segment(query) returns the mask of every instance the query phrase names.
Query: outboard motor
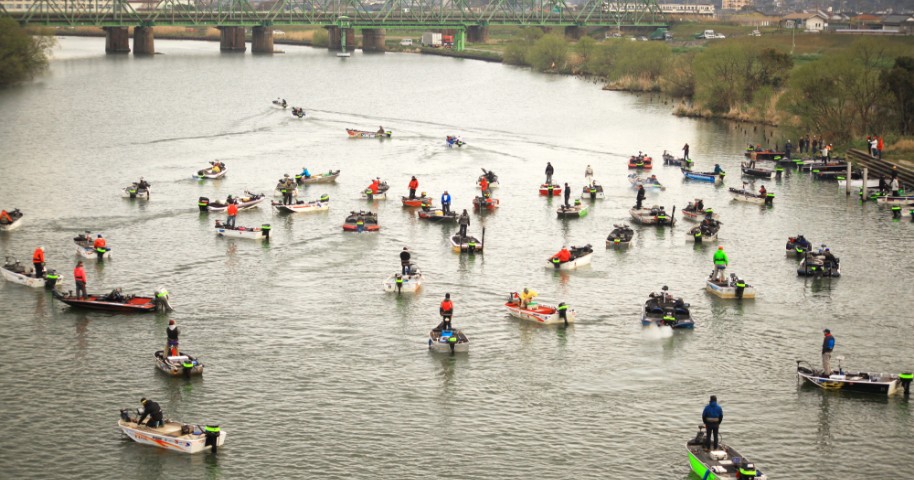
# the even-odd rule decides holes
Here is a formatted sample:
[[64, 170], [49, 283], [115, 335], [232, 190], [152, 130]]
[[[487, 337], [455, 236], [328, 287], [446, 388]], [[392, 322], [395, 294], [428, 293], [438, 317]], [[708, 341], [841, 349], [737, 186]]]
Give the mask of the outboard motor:
[[902, 215], [902, 210], [900, 206], [896, 205], [891, 207], [892, 217], [894, 219], [900, 219]]
[[775, 178], [779, 180], [783, 177], [782, 176], [784, 169], [781, 167], [777, 167], [775, 170]]
[[189, 378], [192, 371], [195, 365], [194, 364], [192, 360], [188, 359], [183, 361], [182, 362], [182, 371], [183, 375], [185, 378]]
[[263, 236], [265, 240], [269, 240], [271, 225], [269, 224], [262, 224], [261, 229], [263, 233]]
[[744, 459], [738, 466], [738, 478], [741, 480], [753, 480], [757, 477], [758, 473], [753, 464]]
[[448, 339], [448, 343], [451, 353], [454, 354], [455, 352], [455, 348], [458, 341], [457, 335], [457, 331], [453, 331], [451, 336]]
[[558, 304], [557, 309], [560, 318], [564, 321], [564, 325], [567, 327], [569, 323], [568, 320], [567, 316], [567, 312], [568, 306], [563, 302], [562, 302]]
[[173, 310], [169, 303], [169, 293], [165, 288], [161, 287], [155, 291], [154, 296], [154, 302], [156, 307], [156, 311], [160, 312], [164, 312]]
[[45, 275], [45, 289], [50, 290], [54, 290], [60, 277], [56, 270], [48, 269]]
[[220, 435], [221, 430], [218, 425], [204, 425], [203, 430], [205, 438], [205, 446], [212, 446], [212, 453], [217, 453], [218, 443], [218, 439]]
[[329, 201], [329, 195], [327, 194], [322, 194], [319, 199], [320, 202], [325, 202]]
[[767, 193], [765, 198], [764, 203], [767, 206], [773, 206], [773, 202], [775, 195], [772, 193]]
[[692, 231], [695, 243], [702, 243], [702, 231], [701, 227], [695, 227]]
[[203, 197], [201, 196], [198, 200], [198, 206], [201, 212], [207, 212], [210, 201], [207, 197]]
[[741, 279], [735, 276], [735, 274], [731, 274], [734, 281], [734, 284], [736, 288], [735, 293], [737, 299], [742, 299], [744, 291], [746, 287], [746, 283]]
[[899, 379], [903, 388], [904, 394], [906, 396], [908, 396], [910, 391], [910, 385], [914, 377], [914, 373], [910, 372], [903, 372], [898, 375]]
[[136, 184], [134, 184], [130, 187], [128, 187], [128, 191], [130, 199], [134, 199], [137, 197], [137, 193], [138, 189]]

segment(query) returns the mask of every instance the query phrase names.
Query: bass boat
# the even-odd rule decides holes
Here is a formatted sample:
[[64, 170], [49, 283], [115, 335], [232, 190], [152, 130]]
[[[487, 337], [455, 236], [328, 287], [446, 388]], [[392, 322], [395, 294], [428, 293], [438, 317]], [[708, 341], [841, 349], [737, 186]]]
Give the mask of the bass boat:
[[755, 166], [753, 164], [745, 162], [741, 164], [741, 170], [743, 175], [748, 176], [760, 178], [765, 178], [769, 179], [773, 178], [776, 173], [774, 169]]
[[642, 155], [638, 155], [636, 156], [631, 156], [628, 162], [628, 169], [652, 169], [652, 158], [648, 156]]
[[607, 237], [606, 242], [606, 247], [629, 247], [632, 239], [634, 235], [634, 231], [626, 224], [614, 224], [614, 228]]
[[370, 187], [368, 187], [361, 192], [361, 197], [370, 200], [387, 199], [387, 193], [390, 187], [386, 181], [383, 181], [378, 184], [376, 193], [373, 193]]
[[377, 214], [370, 211], [351, 211], [349, 217], [348, 215], [341, 229], [346, 232], [376, 232], [380, 230]]
[[668, 215], [663, 206], [654, 206], [649, 208], [640, 208], [642, 209], [633, 208], [630, 210], [630, 214], [637, 223], [644, 225], [671, 226], [675, 223], [675, 205], [672, 214]]
[[904, 389], [909, 389], [910, 373], [897, 375], [893, 374], [845, 371], [841, 366], [842, 356], [837, 356], [838, 368], [827, 374], [820, 369], [814, 368], [807, 362], [797, 359], [797, 374], [799, 378], [825, 390], [839, 390], [888, 396], [895, 394]]
[[292, 116], [300, 119], [304, 117], [305, 117], [306, 114], [303, 108], [304, 107], [292, 107], [291, 112]]
[[688, 233], [688, 238], [695, 243], [710, 242], [717, 241], [720, 228], [721, 222], [710, 218], [706, 218], [698, 225], [690, 229]]
[[807, 251], [811, 250], [812, 244], [802, 235], [798, 235], [795, 237], [789, 237], [786, 244], [786, 256], [793, 256], [797, 259], [802, 259]]
[[839, 259], [833, 255], [829, 257], [825, 254], [831, 252], [822, 252], [818, 253], [807, 251], [804, 255], [797, 269], [797, 276], [803, 276], [826, 277], [841, 277]]
[[716, 269], [710, 275], [706, 283], [706, 290], [711, 293], [721, 298], [728, 299], [754, 299], [756, 295], [755, 287], [749, 284], [732, 273], [727, 281], [723, 282], [716, 280]]
[[648, 300], [645, 304], [641, 320], [643, 326], [648, 326], [653, 324], [659, 326], [668, 326], [674, 329], [690, 329], [694, 327], [694, 322], [691, 317], [689, 309], [689, 304], [683, 302], [682, 298], [674, 298], [667, 293], [668, 287], [664, 286], [660, 294], [651, 293]]
[[55, 289], [58, 285], [60, 281], [60, 276], [54, 269], [47, 269], [42, 276], [36, 278], [34, 270], [23, 265], [17, 260], [7, 257], [5, 263], [0, 270], [4, 279], [8, 281], [29, 287], [36, 288], [45, 288], [51, 290]]
[[581, 199], [576, 199], [573, 205], [570, 206], [562, 205], [557, 209], [557, 217], [563, 219], [582, 218], [586, 216], [588, 212], [588, 207], [582, 204]]
[[215, 161], [210, 161], [211, 166], [207, 168], [199, 170], [191, 177], [199, 180], [210, 179], [218, 179], [223, 177], [227, 173], [227, 169], [224, 163]]
[[482, 253], [484, 247], [483, 242], [473, 236], [468, 235], [462, 237], [459, 233], [452, 236], [450, 240], [453, 252], [458, 253], [468, 253], [472, 254], [477, 253]]
[[734, 449], [722, 443], [718, 443], [718, 449], [706, 451], [704, 447], [706, 439], [705, 425], [700, 425], [696, 437], [688, 441], [686, 445], [689, 456], [689, 462], [692, 470], [701, 480], [768, 480], [767, 476], [757, 469], [753, 463]]
[[593, 250], [592, 245], [588, 244], [580, 247], [570, 246], [569, 249], [571, 256], [568, 261], [562, 262], [556, 255], [548, 259], [544, 268], [564, 271], [573, 270], [579, 267], [591, 264]]
[[256, 240], [269, 239], [271, 228], [271, 224], [264, 224], [260, 227], [248, 227], [240, 226], [230, 227], [224, 224], [222, 220], [216, 220], [214, 233], [219, 236]]
[[691, 162], [683, 158], [676, 158], [671, 154], [665, 151], [662, 155], [663, 160], [665, 165], [670, 166], [677, 166], [681, 167], [686, 165]]
[[648, 178], [644, 178], [637, 174], [633, 173], [628, 175], [628, 179], [633, 188], [637, 189], [638, 186], [644, 186], [645, 189], [654, 189], [665, 190], [665, 188], [654, 175]]
[[148, 200], [151, 192], [149, 187], [139, 188], [137, 181], [128, 186], [123, 189], [122, 197], [132, 199], [143, 199]]
[[330, 209], [329, 200], [329, 195], [325, 194], [320, 196], [319, 200], [306, 201], [298, 200], [294, 203], [285, 205], [280, 202], [273, 201], [272, 206], [278, 211], [284, 213], [311, 213], [315, 212], [326, 211]]
[[217, 425], [195, 425], [167, 420], [159, 427], [151, 427], [137, 424], [138, 417], [131, 417], [129, 409], [121, 409], [118, 424], [122, 433], [137, 443], [158, 447], [167, 450], [190, 454], [194, 454], [209, 450], [215, 453], [223, 445], [227, 434]]
[[914, 195], [909, 196], [889, 196], [877, 197], [876, 201], [879, 204], [890, 205], [903, 206], [907, 206], [914, 205]]
[[570, 309], [564, 302], [557, 305], [553, 305], [531, 302], [525, 307], [521, 304], [518, 292], [512, 292], [509, 296], [508, 300], [504, 305], [507, 310], [509, 315], [515, 318], [532, 321], [543, 325], [562, 324], [567, 325], [574, 322], [576, 318], [576, 313], [574, 309]]
[[287, 100], [282, 99], [282, 100], [278, 99], [272, 101], [273, 106], [278, 107], [284, 109], [286, 109], [288, 105], [286, 101]]
[[683, 167], [681, 171], [685, 179], [707, 182], [717, 185], [722, 185], [725, 176], [724, 172], [717, 173], [713, 172], [696, 172]]
[[598, 184], [595, 180], [591, 185], [585, 185], [583, 188], [581, 198], [584, 199], [596, 200], [597, 199], [604, 199], [605, 197], [603, 186]]
[[549, 184], [543, 183], [539, 188], [539, 196], [560, 196], [562, 193], [562, 186], [555, 184]]
[[223, 212], [227, 210], [229, 203], [235, 203], [239, 211], [255, 208], [261, 203], [265, 201], [267, 197], [263, 194], [256, 194], [246, 191], [244, 196], [238, 197], [229, 196], [225, 202], [216, 201], [212, 202], [206, 197], [199, 197], [198, 202], [198, 207], [201, 212]]
[[352, 129], [346, 129], [349, 138], [378, 138], [380, 139], [391, 138], [392, 134], [392, 131], [378, 132], [374, 132], [364, 131]]
[[384, 292], [395, 293], [402, 293], [400, 292], [414, 293], [420, 289], [423, 280], [423, 276], [419, 268], [415, 264], [409, 263], [408, 274], [403, 274], [402, 271], [395, 273], [386, 278], [383, 283]]
[[340, 174], [340, 170], [339, 169], [335, 171], [331, 170], [325, 173], [320, 173], [314, 174], [309, 177], [305, 177], [298, 173], [295, 177], [296, 181], [299, 185], [303, 185], [323, 183], [335, 183]]
[[89, 294], [85, 297], [72, 295], [72, 292], [63, 293], [52, 291], [54, 298], [74, 308], [79, 308], [126, 313], [149, 313], [159, 311], [167, 311], [171, 310], [168, 298], [168, 292], [163, 289], [156, 290], [154, 294], [150, 297], [130, 295], [123, 295], [118, 288], [107, 294]]
[[710, 208], [705, 208], [704, 204], [702, 199], [696, 199], [692, 202], [689, 202], [687, 206], [681, 210], [683, 217], [688, 220], [699, 222], [710, 216], [713, 220], [719, 220], [719, 215]]
[[487, 194], [474, 197], [473, 202], [473, 206], [474, 210], [481, 212], [490, 211], [495, 211], [500, 205], [500, 200], [490, 197], [492, 196]]
[[429, 350], [436, 353], [467, 353], [469, 350], [469, 340], [461, 330], [457, 329], [443, 330], [440, 326], [430, 331], [428, 343]]
[[459, 147], [466, 145], [467, 144], [457, 136], [452, 135], [448, 135], [446, 138], [446, 145], [448, 148]]
[[430, 208], [433, 204], [433, 199], [427, 196], [426, 192], [422, 192], [421, 196], [413, 198], [410, 198], [406, 196], [401, 197], [402, 205], [403, 207], [416, 208], [421, 207], [424, 205], [428, 205]]
[[733, 199], [738, 201], [763, 205], [772, 206], [775, 195], [772, 193], [767, 193], [764, 195], [758, 194], [744, 188], [739, 189], [730, 187], [729, 190]]
[[452, 211], [445, 213], [443, 209], [438, 208], [434, 209], [430, 208], [423, 208], [419, 210], [418, 215], [419, 219], [440, 223], [456, 223], [458, 219], [457, 213]]
[[20, 227], [22, 223], [23, 215], [19, 209], [14, 209], [13, 211], [7, 212], [10, 218], [0, 218], [0, 231], [10, 231]]
[[484, 178], [487, 180], [489, 190], [494, 189], [500, 186], [499, 182], [498, 177], [494, 172], [488, 171], [484, 168], [482, 168], [483, 174], [479, 176], [476, 183], [478, 188], [482, 179]]
[[200, 376], [203, 374], [204, 366], [197, 358], [191, 355], [181, 352], [174, 356], [166, 356], [164, 351], [160, 350], [155, 352], [154, 356], [156, 367], [161, 371], [171, 376], [182, 376], [186, 377], [195, 376]]
[[96, 259], [100, 260], [110, 258], [111, 256], [111, 248], [106, 246], [97, 248], [94, 245], [94, 239], [92, 239], [90, 234], [88, 231], [73, 238], [74, 242], [77, 247], [77, 255], [83, 258], [90, 259]]

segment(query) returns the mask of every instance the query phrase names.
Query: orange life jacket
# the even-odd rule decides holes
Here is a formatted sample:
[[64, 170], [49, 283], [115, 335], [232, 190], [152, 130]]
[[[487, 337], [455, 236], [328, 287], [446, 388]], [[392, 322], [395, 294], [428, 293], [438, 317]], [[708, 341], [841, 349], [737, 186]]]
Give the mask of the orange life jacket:
[[33, 263], [43, 263], [45, 262], [44, 251], [37, 247], [33, 255]]

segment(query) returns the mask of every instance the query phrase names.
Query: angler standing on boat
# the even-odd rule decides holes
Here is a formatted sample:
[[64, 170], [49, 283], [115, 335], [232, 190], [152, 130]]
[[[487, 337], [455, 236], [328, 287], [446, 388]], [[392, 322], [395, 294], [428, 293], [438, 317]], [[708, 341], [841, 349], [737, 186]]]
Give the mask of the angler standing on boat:
[[571, 208], [570, 203], [570, 188], [567, 182], [564, 185], [564, 206], [567, 210]]
[[714, 174], [719, 175], [725, 172], [722, 169], [719, 164], [715, 164], [715, 166], [714, 171], [713, 169]]
[[415, 194], [419, 184], [418, 181], [415, 176], [412, 176], [410, 181], [408, 185], [409, 191], [409, 199], [415, 199], [416, 195]]
[[643, 200], [645, 199], [645, 191], [643, 185], [644, 184], [639, 184], [638, 186], [636, 198], [636, 204], [635, 208], [637, 209], [641, 209], [642, 207]]
[[292, 205], [292, 197], [296, 187], [294, 180], [290, 176], [289, 174], [284, 174], [284, 179], [281, 185], [281, 190], [283, 198], [283, 205]]
[[547, 166], [545, 170], [546, 178], [545, 184], [550, 185], [552, 184], [552, 178], [554, 171], [554, 169], [550, 162], [547, 162]]
[[442, 210], [445, 215], [450, 214], [451, 197], [449, 193], [445, 190], [441, 197]]
[[467, 229], [470, 224], [470, 219], [468, 213], [465, 208], [460, 216], [458, 221], [459, 225], [459, 234], [461, 238], [465, 238], [467, 234]]
[[831, 374], [830, 363], [831, 354], [835, 345], [835, 337], [832, 336], [830, 330], [826, 328], [824, 331], [824, 335], [822, 347], [822, 354], [823, 376], [827, 377]]
[[893, 174], [892, 181], [891, 179], [890, 185], [890, 189], [893, 197], [894, 196], [899, 196], [899, 182], [897, 176]]
[[230, 202], [227, 208], [227, 218], [225, 224], [226, 227], [234, 229], [235, 225], [236, 218], [238, 211], [238, 207], [234, 202]]
[[33, 262], [35, 273], [35, 278], [42, 278], [44, 271], [45, 260], [44, 251], [44, 246], [35, 249], [33, 256]]
[[87, 282], [86, 275], [83, 265], [83, 261], [79, 261], [73, 271], [76, 288], [76, 296], [79, 298], [86, 297], [87, 295], [86, 286]]
[[98, 256], [98, 260], [102, 260], [104, 255], [107, 251], [106, 246], [106, 241], [101, 234], [98, 234], [96, 240], [94, 241], [93, 246]]
[[453, 311], [453, 304], [450, 298], [450, 294], [446, 292], [445, 299], [441, 303], [439, 308], [439, 312], [442, 317], [441, 328], [443, 330], [452, 330], [451, 322]]
[[723, 249], [723, 246], [719, 246], [713, 257], [713, 260], [717, 274], [717, 282], [726, 282], [725, 270], [728, 265], [728, 258], [726, 254]]
[[143, 412], [137, 420], [137, 426], [141, 425], [144, 419], [149, 415], [150, 418], [146, 426], [153, 428], [160, 427], [164, 425], [163, 413], [159, 404], [151, 400], [144, 398], [142, 398], [140, 402], [143, 406]]
[[592, 185], [593, 183], [593, 177], [594, 173], [592, 168], [591, 165], [587, 165], [586, 169], [585, 170], [585, 181], [588, 185]]
[[687, 161], [689, 160], [689, 151], [690, 147], [689, 146], [687, 142], [682, 149], [683, 153], [683, 159]]
[[400, 253], [401, 267], [402, 271], [402, 275], [409, 275], [409, 268], [411, 256], [410, 252], [408, 251], [408, 247], [404, 246], [402, 251]]
[[711, 450], [711, 437], [713, 432], [713, 449], [717, 451], [719, 443], [719, 426], [723, 419], [723, 413], [722, 409], [717, 403], [717, 397], [711, 394], [709, 403], [704, 409], [702, 415], [702, 420], [706, 428], [705, 444], [704, 446], [706, 451]]
[[174, 320], [169, 320], [169, 325], [166, 330], [167, 337], [167, 341], [165, 353], [165, 356], [176, 356], [180, 355], [179, 346], [179, 330]]
[[485, 195], [489, 190], [489, 182], [485, 175], [480, 178], [479, 184], [481, 189], [482, 194]]

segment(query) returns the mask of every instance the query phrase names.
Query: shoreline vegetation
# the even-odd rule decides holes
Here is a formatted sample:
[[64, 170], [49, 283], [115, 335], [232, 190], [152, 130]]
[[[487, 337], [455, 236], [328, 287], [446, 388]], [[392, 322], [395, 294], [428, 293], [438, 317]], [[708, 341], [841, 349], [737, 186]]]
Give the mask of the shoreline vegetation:
[[[416, 38], [409, 33], [387, 30], [387, 51], [430, 54], [524, 66], [541, 73], [581, 76], [603, 84], [603, 90], [654, 93], [669, 97], [673, 115], [695, 118], [729, 120], [777, 128], [785, 139], [807, 134], [829, 139], [837, 148], [866, 148], [864, 138], [870, 134], [884, 136], [886, 158], [914, 158], [914, 44], [914, 36], [869, 37], [826, 33], [794, 33], [774, 27], [760, 29], [761, 36], [748, 35], [756, 27], [740, 27], [723, 23], [680, 23], [671, 26], [673, 41], [638, 41], [639, 37], [605, 38], [607, 29], [597, 29], [576, 41], [538, 27], [491, 27], [488, 42], [470, 44], [462, 53], [449, 49], [399, 45], [401, 38]], [[289, 26], [274, 34], [274, 45], [328, 46], [327, 32], [324, 28]], [[156, 27], [156, 39], [219, 41], [218, 28]], [[95, 27], [73, 27], [54, 30], [55, 35], [102, 36], [105, 32]], [[692, 37], [708, 28], [727, 35], [726, 39], [697, 40]]]

